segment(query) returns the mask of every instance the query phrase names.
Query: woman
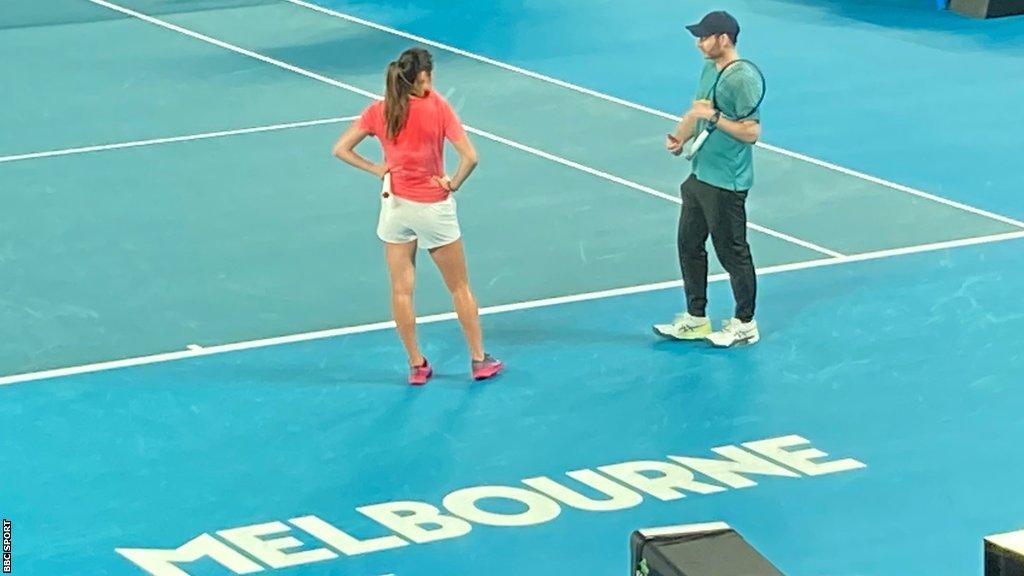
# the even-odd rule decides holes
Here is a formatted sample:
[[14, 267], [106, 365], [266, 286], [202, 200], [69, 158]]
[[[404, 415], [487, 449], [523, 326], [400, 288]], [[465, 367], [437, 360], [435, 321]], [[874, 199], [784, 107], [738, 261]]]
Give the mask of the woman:
[[[491, 378], [503, 370], [503, 363], [484, 352], [477, 304], [469, 284], [463, 246], [453, 193], [461, 187], [477, 165], [477, 155], [456, 114], [445, 100], [432, 89], [432, 58], [427, 50], [418, 48], [405, 51], [387, 67], [385, 100], [370, 105], [334, 146], [334, 155], [351, 165], [373, 174], [385, 182], [377, 234], [384, 243], [392, 290], [391, 305], [398, 332], [408, 354], [410, 365], [409, 384], [424, 385], [434, 372], [418, 346], [413, 302], [416, 251], [418, 247], [429, 251], [449, 290], [470, 350], [472, 377], [477, 380]], [[353, 150], [367, 136], [378, 137], [384, 152], [384, 164], [373, 164]], [[447, 137], [461, 157], [456, 175], [450, 178], [444, 174], [444, 141]]]

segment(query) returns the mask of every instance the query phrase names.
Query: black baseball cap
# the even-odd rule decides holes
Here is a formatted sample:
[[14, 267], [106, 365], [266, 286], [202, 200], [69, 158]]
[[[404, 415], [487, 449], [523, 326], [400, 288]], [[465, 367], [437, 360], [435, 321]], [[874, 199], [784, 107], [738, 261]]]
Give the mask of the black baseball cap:
[[686, 26], [693, 36], [700, 38], [716, 35], [724, 34], [729, 35], [734, 41], [737, 37], [740, 30], [737, 20], [727, 12], [723, 11], [717, 11], [706, 14], [699, 23]]

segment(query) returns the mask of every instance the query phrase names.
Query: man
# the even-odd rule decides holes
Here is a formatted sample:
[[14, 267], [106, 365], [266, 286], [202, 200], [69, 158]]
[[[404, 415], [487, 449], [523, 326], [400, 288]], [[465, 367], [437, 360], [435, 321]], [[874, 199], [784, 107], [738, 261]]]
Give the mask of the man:
[[[739, 57], [736, 46], [740, 28], [735, 18], [725, 12], [708, 13], [699, 23], [686, 27], [697, 39], [697, 46], [708, 61], [702, 72], [695, 100], [667, 141], [666, 146], [669, 152], [679, 156], [684, 144], [712, 123], [715, 129], [692, 159], [692, 175], [681, 185], [682, 207], [678, 231], [678, 248], [687, 308], [669, 324], [654, 325], [657, 335], [676, 340], [709, 340], [714, 346], [727, 347], [737, 344], [754, 344], [760, 339], [754, 316], [756, 295], [756, 275], [747, 239], [745, 200], [753, 182], [752, 146], [759, 138], [761, 129], [758, 113], [738, 121], [729, 118], [730, 110], [714, 110], [711, 100], [711, 92], [720, 71]], [[705, 312], [708, 268], [705, 246], [709, 233], [717, 257], [729, 275], [736, 304], [735, 317], [724, 322], [721, 331], [714, 332]], [[719, 103], [724, 98], [719, 90]]]

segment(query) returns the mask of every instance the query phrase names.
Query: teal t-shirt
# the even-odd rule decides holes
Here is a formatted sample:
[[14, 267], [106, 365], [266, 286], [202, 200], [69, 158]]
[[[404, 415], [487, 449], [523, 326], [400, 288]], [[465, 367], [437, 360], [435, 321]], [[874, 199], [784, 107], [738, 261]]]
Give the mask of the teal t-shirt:
[[[753, 186], [754, 177], [752, 145], [738, 140], [734, 138], [719, 128], [712, 132], [692, 160], [692, 170], [697, 179], [717, 187], [737, 191], [749, 190]], [[736, 109], [748, 108], [753, 104], [748, 101], [751, 92], [742, 90], [721, 90], [717, 93], [719, 106], [724, 116], [733, 117], [738, 116]], [[719, 73], [714, 62], [708, 62], [702, 71], [695, 99], [711, 99], [711, 92]], [[702, 132], [709, 122], [700, 119], [695, 126], [694, 138]], [[760, 120], [760, 109], [747, 119]]]

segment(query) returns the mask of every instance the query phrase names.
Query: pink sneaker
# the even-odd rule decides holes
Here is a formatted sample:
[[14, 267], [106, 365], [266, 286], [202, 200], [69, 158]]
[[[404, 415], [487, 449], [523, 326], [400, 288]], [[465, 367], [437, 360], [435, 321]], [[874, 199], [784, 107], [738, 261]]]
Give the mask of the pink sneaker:
[[504, 364], [490, 355], [485, 353], [484, 359], [480, 361], [472, 360], [471, 367], [472, 377], [476, 380], [483, 380], [491, 378], [500, 373], [504, 368]]
[[425, 385], [432, 375], [433, 371], [426, 358], [424, 357], [422, 365], [417, 367], [410, 367], [410, 369], [408, 381], [410, 385], [417, 386]]

